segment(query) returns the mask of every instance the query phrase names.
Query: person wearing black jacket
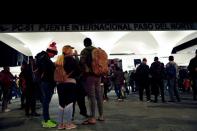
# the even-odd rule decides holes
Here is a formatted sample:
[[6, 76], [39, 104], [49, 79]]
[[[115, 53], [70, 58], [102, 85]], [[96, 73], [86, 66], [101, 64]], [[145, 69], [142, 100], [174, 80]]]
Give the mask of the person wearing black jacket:
[[197, 49], [195, 52], [196, 56], [190, 60], [190, 62], [188, 66], [189, 74], [193, 83], [192, 85], [193, 95], [193, 100], [197, 100], [197, 96], [196, 98], [197, 94]]
[[36, 58], [36, 64], [40, 73], [40, 77], [39, 86], [41, 89], [42, 97], [43, 115], [44, 121], [42, 121], [42, 126], [48, 128], [56, 127], [57, 124], [52, 120], [50, 119], [49, 110], [49, 105], [54, 92], [54, 89], [56, 85], [54, 79], [54, 75], [55, 67], [54, 63], [49, 59], [53, 57], [56, 55], [57, 55], [57, 49], [56, 44], [54, 41], [47, 49], [46, 51], [43, 51], [37, 54], [35, 58]]
[[[30, 59], [29, 63], [28, 63], [24, 61], [23, 63], [23, 67], [24, 67], [20, 74], [20, 77], [24, 78], [25, 82], [25, 98], [26, 102], [25, 107], [25, 115], [28, 116], [30, 115], [35, 116], [39, 116], [38, 112], [37, 114], [36, 111], [36, 93], [35, 86], [33, 82], [33, 77], [32, 77], [33, 75], [31, 63], [30, 60], [31, 62], [33, 58], [31, 56], [30, 58], [29, 61]], [[31, 115], [29, 112], [30, 108], [31, 110]]]
[[[75, 105], [76, 103], [77, 102], [80, 112], [81, 115], [87, 118], [90, 116], [87, 114], [87, 109], [85, 103], [85, 98], [87, 94], [86, 93], [84, 85], [84, 77], [82, 77], [81, 68], [80, 70], [80, 76], [79, 74], [76, 78], [76, 87], [77, 85], [76, 91], [77, 95], [76, 96], [76, 102], [74, 102], [73, 105], [73, 111], [72, 118], [74, 121], [75, 109]], [[79, 59], [77, 51], [75, 49], [74, 56], [74, 57], [78, 64], [79, 64]]]
[[149, 80], [150, 82], [149, 77], [149, 71], [150, 73], [149, 66], [145, 63], [147, 63], [147, 59], [145, 58], [143, 58], [143, 60], [141, 64], [137, 67], [136, 72], [136, 83], [138, 87], [139, 91], [139, 97], [140, 101], [143, 101], [143, 93], [145, 88], [146, 92], [146, 98], [147, 102], [150, 102], [150, 86], [149, 88], [150, 83]]
[[155, 61], [151, 64], [150, 69], [150, 73], [152, 77], [151, 78], [151, 90], [155, 97], [154, 103], [155, 102], [157, 102], [157, 98], [159, 94], [159, 90], [160, 91], [162, 99], [162, 102], [165, 102], [164, 95], [164, 89], [163, 80], [164, 72], [164, 68], [163, 64], [159, 61], [158, 57], [155, 57], [154, 60]]

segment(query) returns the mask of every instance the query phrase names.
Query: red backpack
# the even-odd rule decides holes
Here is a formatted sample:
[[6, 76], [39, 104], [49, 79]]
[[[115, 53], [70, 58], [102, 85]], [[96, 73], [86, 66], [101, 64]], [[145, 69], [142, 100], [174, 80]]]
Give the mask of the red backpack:
[[94, 48], [92, 51], [92, 60], [91, 64], [92, 66], [92, 70], [94, 74], [99, 76], [103, 75], [107, 75], [109, 71], [108, 64], [108, 56], [107, 54], [103, 49], [99, 48]]

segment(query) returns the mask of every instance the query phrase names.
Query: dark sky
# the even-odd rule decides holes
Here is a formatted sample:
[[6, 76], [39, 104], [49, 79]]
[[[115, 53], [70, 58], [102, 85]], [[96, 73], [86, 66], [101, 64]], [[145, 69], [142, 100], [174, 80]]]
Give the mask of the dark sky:
[[144, 1], [137, 0], [139, 1], [132, 1], [128, 2], [120, 1], [101, 2], [103, 1], [86, 2], [82, 1], [82, 2], [61, 3], [53, 2], [52, 3], [48, 2], [39, 3], [33, 2], [24, 3], [20, 5], [18, 1], [7, 6], [1, 6], [0, 11], [0, 23], [9, 24], [16, 24], [14, 23], [23, 24], [43, 24], [52, 23], [56, 24], [67, 23], [104, 23], [108, 22], [112, 23], [121, 22], [196, 22], [197, 20], [196, 9], [195, 4], [191, 2], [185, 2], [171, 0], [171, 1], [166, 0], [157, 2], [153, 1]]

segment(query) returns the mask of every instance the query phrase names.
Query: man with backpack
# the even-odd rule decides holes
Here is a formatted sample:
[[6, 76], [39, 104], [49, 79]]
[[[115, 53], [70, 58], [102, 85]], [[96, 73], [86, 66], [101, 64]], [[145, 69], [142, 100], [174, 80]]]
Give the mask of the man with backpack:
[[170, 99], [169, 103], [170, 102], [174, 102], [174, 94], [176, 97], [178, 102], [180, 102], [180, 98], [177, 85], [178, 68], [178, 65], [174, 62], [174, 58], [173, 56], [169, 56], [169, 61], [166, 65], [166, 72], [168, 84], [168, 88]]
[[[85, 48], [81, 51], [80, 58], [80, 62], [84, 79], [84, 86], [89, 100], [90, 106], [90, 118], [82, 123], [83, 124], [96, 124], [95, 111], [96, 101], [97, 99], [97, 101], [99, 116], [98, 120], [102, 121], [104, 120], [103, 115], [103, 89], [100, 84], [101, 84], [101, 73], [100, 75], [94, 72], [93, 65], [97, 66], [99, 63], [96, 65], [95, 64], [93, 52], [97, 48], [92, 46], [92, 42], [90, 38], [85, 38], [84, 40], [84, 44]], [[100, 60], [102, 60], [101, 58]], [[97, 60], [96, 62], [98, 62]], [[96, 69], [98, 69], [97, 67]]]
[[42, 121], [42, 126], [47, 128], [56, 127], [56, 122], [55, 122], [50, 119], [49, 110], [49, 105], [54, 92], [54, 89], [56, 85], [54, 79], [54, 75], [55, 67], [54, 63], [49, 59], [52, 58], [56, 55], [57, 55], [57, 52], [56, 43], [54, 42], [50, 44], [46, 51], [43, 51], [39, 53], [35, 56], [35, 60], [37, 68], [38, 68], [37, 71], [36, 80], [38, 81], [39, 85], [40, 89], [41, 87], [42, 99], [43, 115], [44, 121]]
[[157, 102], [157, 98], [159, 94], [159, 90], [160, 91], [162, 99], [162, 102], [165, 102], [164, 95], [164, 87], [163, 83], [164, 69], [163, 64], [161, 64], [161, 63], [158, 58], [159, 57], [155, 57], [154, 60], [154, 62], [152, 63], [150, 67], [151, 83], [151, 90], [155, 97], [154, 101], [155, 103]]

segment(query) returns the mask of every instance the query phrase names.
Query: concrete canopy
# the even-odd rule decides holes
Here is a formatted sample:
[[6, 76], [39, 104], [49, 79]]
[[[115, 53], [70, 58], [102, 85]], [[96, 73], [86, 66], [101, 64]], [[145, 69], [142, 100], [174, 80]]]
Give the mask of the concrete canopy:
[[[60, 55], [61, 53], [61, 49], [64, 45], [69, 44], [73, 46], [79, 52], [84, 48], [83, 43], [83, 39], [86, 37], [91, 37], [94, 46], [100, 47], [106, 50], [108, 54], [122, 54], [120, 53], [129, 54], [155, 54], [161, 56], [165, 56], [169, 55], [174, 47], [197, 37], [197, 31], [109, 31], [107, 32], [52, 32], [18, 33], [0, 33], [0, 40], [21, 52], [28, 56], [35, 56], [39, 51], [44, 50], [48, 47], [49, 43], [53, 41], [57, 42], [57, 47]], [[191, 53], [196, 49], [191, 47], [187, 53]]]

